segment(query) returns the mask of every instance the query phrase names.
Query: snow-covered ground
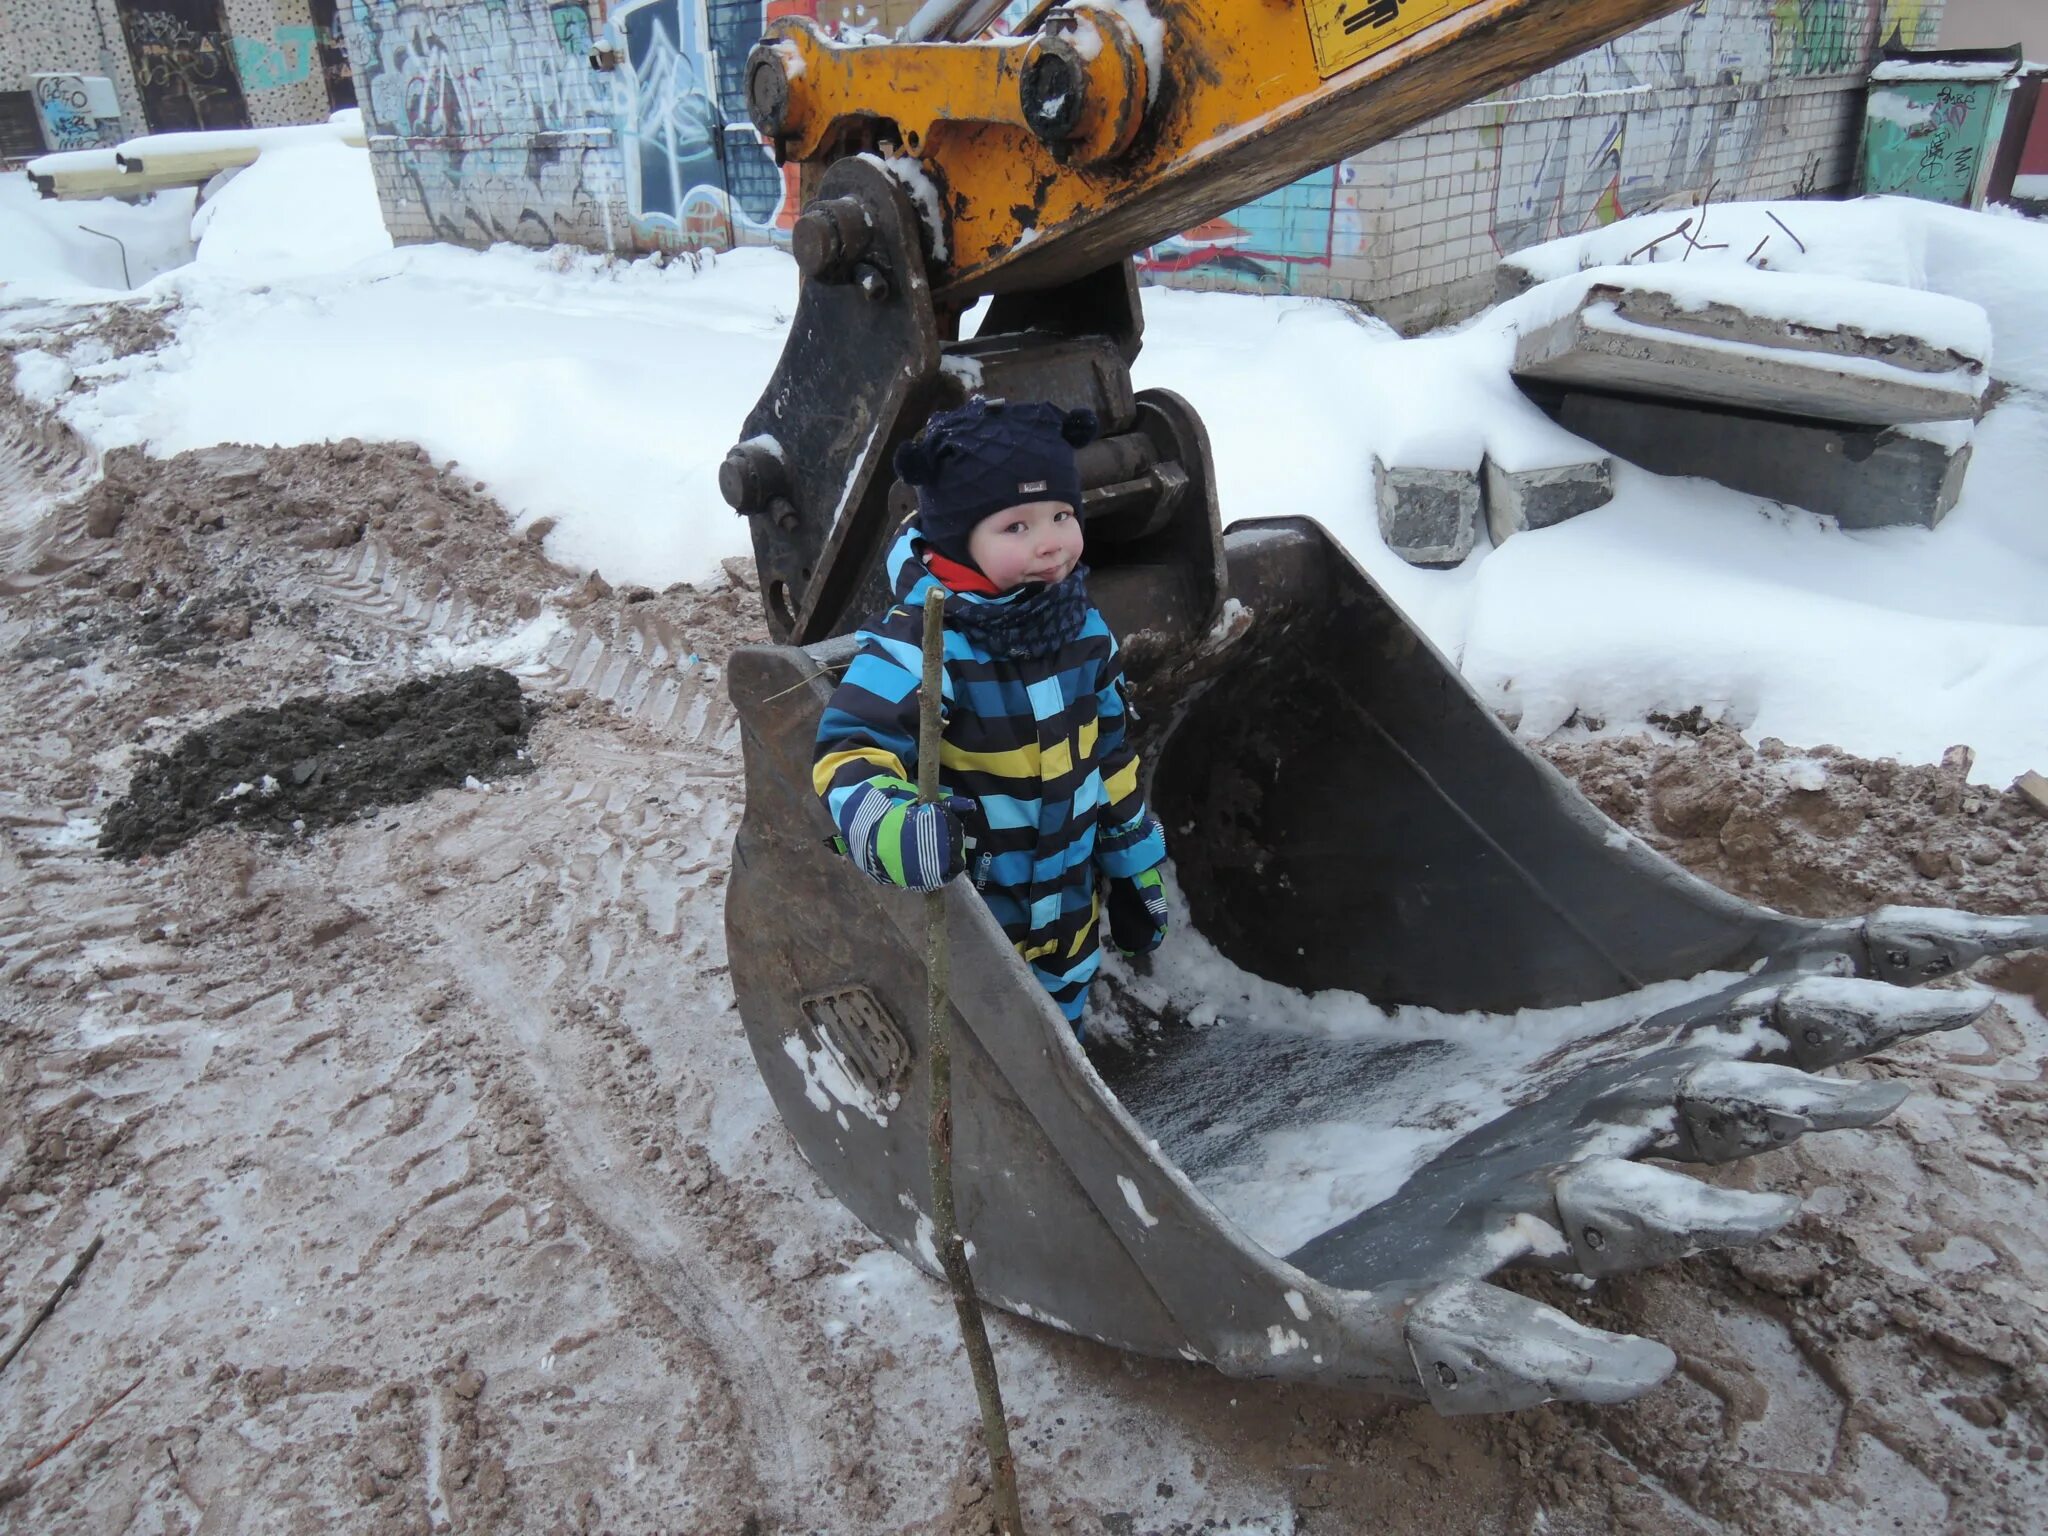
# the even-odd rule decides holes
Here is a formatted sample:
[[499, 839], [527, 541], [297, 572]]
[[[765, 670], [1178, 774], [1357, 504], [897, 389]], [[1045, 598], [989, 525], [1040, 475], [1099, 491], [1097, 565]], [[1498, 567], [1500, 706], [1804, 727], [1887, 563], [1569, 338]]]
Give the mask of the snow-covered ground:
[[[32, 411], [0, 421], [0, 1288], [8, 1334], [102, 1228], [107, 1247], [8, 1379], [0, 1512], [40, 1528], [943, 1530], [981, 1528], [962, 1447], [973, 1412], [944, 1295], [854, 1222], [802, 1165], [759, 1084], [734, 1013], [721, 885], [740, 811], [736, 730], [715, 661], [759, 623], [755, 596], [722, 578], [634, 603], [562, 601], [561, 578], [469, 487], [480, 480], [566, 562], [659, 586], [746, 546], [712, 471], [774, 361], [795, 291], [784, 257], [748, 252], [669, 269], [519, 251], [389, 250], [359, 151], [274, 148], [209, 203], [195, 261], [187, 202], [71, 208], [0, 192], [0, 330], [44, 335], [15, 381], [100, 446], [421, 442], [461, 476], [416, 461], [411, 448], [196, 454], [165, 472], [122, 455], [104, 467]], [[1815, 1217], [1785, 1241], [1552, 1298], [1606, 1325], [1684, 1344], [1685, 1364], [1640, 1404], [1446, 1421], [1350, 1396], [1147, 1362], [1006, 1318], [994, 1322], [1033, 1508], [1053, 1529], [2019, 1531], [2038, 1486], [2041, 1017], [2019, 999], [1966, 1033], [1910, 1047], [1867, 1070], [1933, 1079], [1894, 1122], [1743, 1165], [1737, 1179], [1789, 1190]], [[1140, 377], [1193, 399], [1210, 424], [1231, 517], [1308, 511], [1536, 731], [1576, 706], [1625, 724], [1631, 709], [1728, 706], [1752, 731], [1930, 759], [1956, 739], [1999, 781], [2041, 753], [2043, 383], [2025, 359], [2041, 230], [1902, 204], [1783, 209], [1843, 269], [1935, 287], [1979, 307], [2010, 379], [1962, 507], [1934, 534], [1846, 534], [1698, 483], [1628, 474], [1612, 507], [1468, 561], [1416, 572], [1389, 555], [1368, 509], [1375, 452], [1462, 455], [1572, 446], [1513, 391], [1503, 371], [1516, 314], [1403, 342], [1339, 305], [1152, 293]], [[239, 706], [395, 682], [460, 659], [513, 664], [549, 701], [530, 775], [454, 789], [284, 848], [232, 833], [135, 865], [89, 850], [101, 814], [145, 749]], [[1818, 751], [1755, 753], [1729, 792], [1724, 731], [1702, 746], [1656, 739], [1711, 773], [1700, 785], [1655, 766], [1643, 739], [1553, 745], [1582, 754], [1604, 808], [1644, 839], [1685, 837], [1687, 857], [1791, 911], [2048, 895], [2039, 822], [2018, 798], [1963, 795], [1950, 769], [1883, 772]], [[1270, 1023], [1454, 1045], [1462, 1099], [1415, 1103], [1393, 1129], [1333, 1121], [1273, 1139], [1204, 1188], [1282, 1245], [1388, 1185], [1605, 1015], [1461, 1019], [1283, 996], [1238, 977], [1185, 931], [1152, 981], [1182, 1005], [1241, 995]], [[93, 334], [52, 324], [67, 305], [169, 304], [172, 341], [129, 319]], [[88, 225], [156, 251], [163, 269], [132, 296], [120, 290]], [[1627, 254], [1587, 245], [1543, 254], [1567, 274]], [[1847, 886], [1824, 901], [1788, 900], [1801, 872]], [[1868, 241], [1920, 254], [1869, 271]]]
[[[1323, 521], [1484, 693], [1538, 736], [1579, 715], [1619, 726], [1698, 705], [1761, 737], [1929, 762], [1957, 741], [1977, 748], [1976, 776], [1997, 786], [2047, 761], [2048, 535], [2038, 491], [2048, 465], [2048, 228], [2016, 218], [1885, 201], [1714, 208], [1706, 262], [1736, 263], [1769, 235], [1763, 259], [1798, 275], [1896, 283], [1983, 307], [1994, 335], [1993, 373], [2015, 387], [1983, 419], [1963, 500], [1938, 531], [1843, 532], [1827, 520], [1698, 481], [1671, 481], [1621, 465], [1614, 502], [1567, 525], [1480, 550], [1455, 572], [1419, 572], [1390, 555], [1379, 537], [1369, 489], [1372, 457], [1470, 462], [1477, 446], [1537, 458], [1572, 442], [1518, 394], [1505, 373], [1518, 304], [1504, 306], [1451, 333], [1406, 341], [1343, 306], [1299, 299], [1151, 291], [1137, 381], [1188, 395], [1210, 427], [1225, 519], [1303, 513]], [[161, 272], [186, 232], [179, 197], [145, 208], [37, 203], [12, 185], [0, 203], [0, 300], [177, 302], [176, 342], [156, 353], [86, 368], [63, 413], [97, 447], [141, 442], [162, 455], [223, 440], [282, 445], [341, 438], [415, 440], [484, 482], [521, 522], [554, 518], [547, 550], [560, 561], [652, 587], [702, 576], [747, 547], [745, 528], [717, 496], [715, 470], [779, 354], [797, 283], [786, 256], [756, 249], [663, 268], [563, 252], [391, 247], [378, 219], [365, 152], [325, 143], [271, 150], [200, 210], [196, 260]], [[1625, 222], [1518, 258], [1546, 278], [1620, 261], [1673, 222], [1662, 215]], [[89, 223], [129, 239], [149, 280], [121, 295], [111, 246], [78, 230]], [[73, 384], [71, 370], [27, 357], [19, 370], [26, 390], [52, 400]]]

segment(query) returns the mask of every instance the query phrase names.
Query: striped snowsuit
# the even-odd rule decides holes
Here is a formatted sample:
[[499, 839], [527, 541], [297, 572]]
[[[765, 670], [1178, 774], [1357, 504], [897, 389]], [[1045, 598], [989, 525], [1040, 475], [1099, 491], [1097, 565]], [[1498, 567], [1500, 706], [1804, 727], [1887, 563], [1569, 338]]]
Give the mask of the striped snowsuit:
[[[1077, 636], [1045, 656], [1013, 660], [993, 658], [950, 621], [961, 605], [1004, 600], [946, 589], [941, 780], [947, 793], [976, 801], [976, 811], [963, 819], [974, 846], [969, 872], [1006, 934], [1076, 1030], [1100, 959], [1096, 872], [1128, 879], [1160, 863], [1166, 855], [1163, 834], [1143, 804], [1136, 753], [1126, 744], [1121, 660], [1111, 631], [1091, 606]], [[921, 559], [922, 541], [913, 529], [899, 538], [888, 559], [897, 604], [859, 633], [858, 652], [820, 719], [813, 781], [858, 866], [897, 885], [920, 854], [904, 813], [915, 797], [923, 601], [929, 587], [940, 584]]]

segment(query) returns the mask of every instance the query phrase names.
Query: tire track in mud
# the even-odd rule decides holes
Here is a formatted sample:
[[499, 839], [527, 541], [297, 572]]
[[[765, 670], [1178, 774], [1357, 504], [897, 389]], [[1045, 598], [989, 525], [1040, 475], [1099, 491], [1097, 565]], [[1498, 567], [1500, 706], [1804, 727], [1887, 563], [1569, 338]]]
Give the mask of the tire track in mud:
[[[692, 1116], [750, 1070], [726, 989], [718, 903], [725, 872], [723, 852], [738, 814], [728, 779], [707, 780], [682, 759], [661, 760], [580, 734], [533, 778], [480, 812], [437, 857], [465, 862], [432, 907], [440, 958], [470, 1000], [494, 1017], [489, 1033], [518, 1041], [557, 1156], [550, 1170], [635, 1269], [650, 1299], [673, 1319], [671, 1334], [722, 1387], [735, 1430], [727, 1444], [745, 1451], [767, 1529], [799, 1529], [824, 1497], [831, 1462], [855, 1463], [859, 1426], [873, 1421], [873, 1403], [855, 1387], [823, 1402], [816, 1392], [790, 1393], [821, 1362], [802, 1332], [759, 1305], [773, 1285], [771, 1219], [790, 1199], [779, 1190], [742, 1190], [697, 1141]], [[525, 856], [520, 890], [502, 873], [515, 845]], [[787, 1168], [769, 1183], [787, 1187], [802, 1175], [783, 1148]]]
[[4, 379], [0, 379], [0, 596], [24, 593], [62, 576], [96, 552], [86, 534], [84, 518], [73, 504], [98, 476], [98, 455], [55, 414], [34, 408]]
[[[579, 996], [629, 964], [672, 977], [670, 990], [691, 991], [703, 966], [723, 999], [709, 1024], [738, 1042], [723, 984], [718, 897], [738, 804], [737, 727], [717, 667], [697, 655], [674, 614], [584, 615], [535, 632], [538, 649], [506, 654], [528, 691], [557, 699], [574, 738], [623, 736], [598, 771], [528, 800], [546, 811], [481, 830], [503, 838], [498, 877], [517, 868], [553, 931], [520, 929], [541, 965], [530, 979], [471, 963], [486, 951], [459, 917], [435, 925], [421, 945], [416, 913], [389, 913], [391, 940], [418, 953], [391, 971], [439, 974], [505, 1028], [475, 1030], [456, 1054], [497, 1080], [488, 1117], [532, 1115], [552, 1150], [532, 1176], [582, 1219], [596, 1261], [671, 1322], [656, 1330], [685, 1366], [677, 1386], [707, 1430], [696, 1453], [720, 1502], [704, 1523], [749, 1506], [773, 1529], [796, 1528], [826, 1490], [819, 1450], [841, 1440], [815, 1393], [795, 1396], [809, 1362], [792, 1357], [782, 1327], [736, 1291], [732, 1255], [757, 1231], [746, 1202], [720, 1198], [709, 1217], [698, 1207], [726, 1183], [700, 1145], [656, 1168], [630, 1164], [651, 1122], [670, 1144], [668, 1100], [644, 1062], [625, 1074], [602, 1058], [612, 1051], [569, 1030]], [[346, 1030], [316, 1018], [318, 998], [262, 986], [263, 974], [206, 945], [201, 977], [181, 946], [146, 956], [146, 934], [177, 901], [163, 870], [102, 864], [71, 818], [88, 800], [12, 793], [0, 800], [8, 895], [0, 900], [0, 974], [45, 995], [60, 1049], [11, 1048], [10, 1085], [62, 1077], [67, 1091], [16, 1102], [15, 1183], [34, 1184], [82, 1147], [113, 1175], [107, 1103], [174, 1098], [216, 1062], [191, 1042], [160, 1052], [148, 1042], [158, 1023], [224, 1022], [286, 1034], [275, 1048], [283, 1065], [347, 1046]], [[410, 1050], [332, 1118], [349, 1164], [388, 1168], [403, 1197], [381, 1231], [366, 1232], [351, 1273], [399, 1262], [451, 1221], [470, 1231], [507, 1218], [541, 1230], [525, 1180], [503, 1178], [461, 1144]], [[406, 575], [380, 539], [295, 560], [298, 587], [359, 641], [351, 685], [439, 663], [461, 646], [505, 647], [504, 605]], [[120, 552], [62, 517], [59, 502], [91, 486], [94, 465], [75, 440], [19, 414], [0, 443], [11, 599], [40, 608], [41, 590], [83, 557]], [[60, 686], [27, 700], [61, 757], [89, 757], [93, 689]], [[455, 803], [419, 808], [421, 830], [446, 843], [496, 808]], [[43, 1215], [50, 1251], [60, 1252], [90, 1190], [78, 1185]], [[683, 839], [638, 804], [659, 791], [693, 830]], [[80, 989], [96, 991], [124, 1043], [84, 1043], [102, 1030]], [[374, 874], [360, 891], [338, 890], [362, 912], [374, 913]], [[763, 1284], [758, 1253], [737, 1274], [751, 1291]], [[386, 1450], [385, 1462], [421, 1467], [435, 1458]], [[165, 1259], [164, 1282], [187, 1270], [191, 1252]], [[266, 689], [261, 673], [227, 682], [232, 692]], [[532, 845], [560, 835], [563, 845], [536, 859]], [[212, 709], [267, 700], [211, 698]], [[517, 1088], [495, 1070], [518, 1065]]]
[[[741, 800], [737, 718], [723, 693], [721, 669], [701, 658], [672, 618], [627, 612], [563, 623], [530, 660], [511, 664], [527, 690], [586, 714], [585, 701], [601, 702], [623, 727], [557, 744], [579, 760], [549, 765], [513, 798], [480, 809], [436, 852], [466, 865], [433, 907], [442, 958], [469, 998], [489, 1008], [520, 1052], [562, 1162], [550, 1168], [566, 1193], [632, 1264], [648, 1297], [672, 1318], [681, 1342], [725, 1392], [755, 1504], [773, 1529], [798, 1528], [856, 1455], [847, 1430], [873, 1420], [872, 1400], [826, 1406], [814, 1392], [789, 1392], [817, 1362], [789, 1345], [790, 1330], [731, 1291], [730, 1264], [761, 1264], [746, 1206], [698, 1144], [686, 1143], [688, 1202], [676, 1201], [673, 1145], [641, 1133], [675, 1118], [667, 1100], [686, 1094], [708, 1103], [720, 1077], [680, 1065], [697, 1053], [659, 1038], [658, 1020], [621, 1019], [618, 983], [625, 972], [713, 981], [717, 1000], [697, 1022], [730, 1047], [741, 1039], [724, 978], [722, 889]], [[394, 634], [461, 647], [489, 640], [483, 602], [470, 593], [413, 582], [383, 542], [370, 538], [318, 566], [317, 585], [329, 600]], [[531, 883], [519, 916], [505, 919], [460, 898], [506, 879], [515, 858]], [[489, 953], [475, 935], [510, 928], [546, 938], [546, 959]], [[656, 1053], [676, 1063], [682, 1080], [659, 1087]]]

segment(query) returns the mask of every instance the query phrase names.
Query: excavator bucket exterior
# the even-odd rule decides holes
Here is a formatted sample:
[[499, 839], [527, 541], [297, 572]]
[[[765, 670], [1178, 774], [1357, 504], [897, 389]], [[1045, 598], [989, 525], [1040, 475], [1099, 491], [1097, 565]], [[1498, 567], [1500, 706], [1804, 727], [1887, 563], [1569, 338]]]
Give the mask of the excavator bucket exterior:
[[[729, 955], [741, 1012], [760, 1070], [798, 1145], [838, 1197], [897, 1249], [935, 1275], [925, 1104], [924, 902], [871, 882], [839, 854], [810, 778], [817, 726], [862, 620], [889, 601], [883, 556], [915, 499], [887, 467], [933, 413], [977, 395], [1089, 408], [1102, 434], [1078, 454], [1092, 596], [1123, 646], [1132, 725], [1174, 864], [1183, 920], [1147, 971], [1106, 970], [1094, 1001], [1137, 1045], [1093, 1061], [965, 883], [944, 891], [951, 948], [956, 1210], [981, 1295], [1014, 1312], [1141, 1353], [1206, 1361], [1233, 1375], [1312, 1381], [1422, 1398], [1453, 1414], [1633, 1396], [1673, 1368], [1664, 1344], [1592, 1330], [1487, 1278], [1520, 1263], [1605, 1276], [1768, 1235], [1796, 1212], [1790, 1198], [1719, 1189], [1641, 1160], [1720, 1162], [1888, 1114], [1901, 1087], [1812, 1076], [1912, 1035], [1968, 1023], [1987, 995], [1906, 990], [2002, 950], [2048, 943], [2048, 922], [1893, 909], [1846, 923], [1801, 922], [1722, 895], [1631, 839], [1504, 730], [1451, 666], [1318, 526], [1298, 519], [1222, 526], [1206, 430], [1188, 400], [1132, 385], [1143, 326], [1131, 250], [1674, 7], [1679, 0], [1450, 0], [1433, 6], [1041, 6], [1015, 37], [959, 46], [988, 8], [958, 0], [908, 43], [838, 46], [801, 21], [778, 22], [747, 62], [750, 110], [779, 153], [805, 163], [808, 203], [791, 234], [802, 282], [784, 354], [720, 472], [721, 493], [749, 522], [773, 645], [737, 653], [728, 678], [743, 726], [748, 801], [728, 893]], [[1309, 1151], [1281, 1169], [1320, 1191], [1304, 1205], [1267, 1155], [1283, 1142]], [[958, 336], [967, 301], [994, 294], [972, 339]]]
[[[1280, 1254], [1245, 1234], [1202, 1191], [1205, 1176], [1258, 1136], [1333, 1114], [1368, 1123], [1430, 1073], [1457, 1072], [1422, 1043], [1282, 1027], [1246, 1014], [1199, 1027], [1147, 1013], [1130, 987], [1117, 1000], [1149, 1049], [1106, 1082], [968, 885], [946, 890], [953, 959], [956, 1200], [980, 1294], [1010, 1311], [1137, 1352], [1206, 1361], [1233, 1375], [1313, 1381], [1429, 1399], [1445, 1412], [1497, 1411], [1549, 1400], [1615, 1401], [1654, 1386], [1674, 1363], [1662, 1344], [1601, 1333], [1485, 1281], [1499, 1267], [1528, 1261], [1605, 1275], [1768, 1234], [1797, 1209], [1788, 1200], [1720, 1191], [1633, 1159], [1720, 1160], [1883, 1115], [1900, 1095], [1801, 1071], [1975, 1017], [1988, 996], [1913, 993], [1874, 978], [1904, 954], [1947, 945], [1951, 963], [2048, 938], [2042, 924], [1905, 913], [1834, 925], [1790, 919], [1718, 893], [1626, 836], [1500, 726], [1453, 669], [1318, 526], [1287, 520], [1237, 526], [1223, 543], [1233, 623], [1138, 692], [1152, 787], [1200, 938], [1240, 972], [1281, 988], [1495, 1015], [1647, 993], [1644, 1007], [1529, 1074], [1490, 1120], [1437, 1152], [1393, 1192]], [[734, 981], [757, 1065], [804, 1155], [852, 1211], [912, 1261], [936, 1275], [925, 1156], [923, 908], [919, 898], [874, 884], [828, 846], [833, 830], [810, 785], [815, 727], [852, 642], [742, 650], [729, 675], [743, 727], [748, 797], [727, 904]]]

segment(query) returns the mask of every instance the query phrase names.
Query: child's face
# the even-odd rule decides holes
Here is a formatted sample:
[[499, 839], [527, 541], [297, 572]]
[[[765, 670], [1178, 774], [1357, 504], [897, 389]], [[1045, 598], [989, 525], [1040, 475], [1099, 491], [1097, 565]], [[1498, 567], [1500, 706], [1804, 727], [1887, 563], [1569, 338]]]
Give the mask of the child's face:
[[1079, 561], [1083, 546], [1081, 523], [1076, 511], [1063, 501], [1037, 501], [1013, 506], [983, 519], [970, 534], [968, 548], [975, 565], [999, 590], [1007, 591], [1028, 582], [1056, 583], [1066, 577]]

